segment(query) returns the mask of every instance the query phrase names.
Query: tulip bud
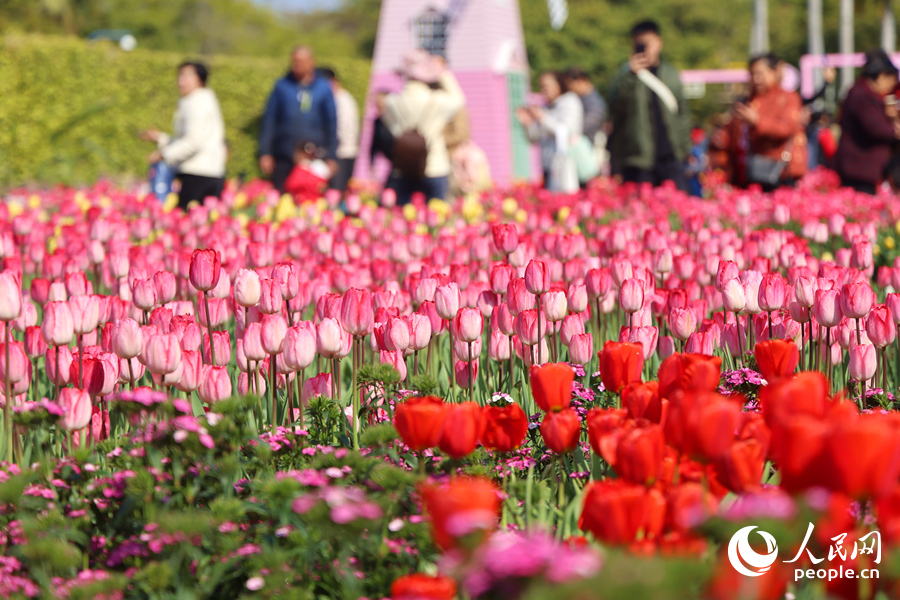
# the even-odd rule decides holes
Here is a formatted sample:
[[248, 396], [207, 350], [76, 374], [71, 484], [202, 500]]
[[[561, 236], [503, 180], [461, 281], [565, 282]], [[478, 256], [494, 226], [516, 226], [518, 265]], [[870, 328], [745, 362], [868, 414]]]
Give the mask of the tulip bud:
[[22, 309], [22, 294], [19, 283], [15, 275], [10, 271], [6, 270], [0, 273], [0, 321], [9, 322], [14, 320], [19, 317]]
[[620, 289], [619, 300], [623, 310], [628, 313], [634, 313], [638, 311], [643, 307], [644, 295], [644, 291], [641, 282], [636, 279], [632, 278], [624, 281]]
[[876, 371], [877, 359], [876, 348], [870, 344], [859, 344], [850, 348], [849, 373], [851, 378], [856, 381], [866, 381], [874, 377]]
[[207, 249], [202, 250], [198, 249], [193, 251], [190, 262], [189, 278], [193, 287], [199, 291], [209, 291], [216, 287], [219, 281], [221, 269], [221, 259], [217, 250]]
[[561, 291], [549, 291], [541, 297], [543, 311], [548, 321], [555, 323], [562, 320], [566, 316], [567, 310], [567, 300], [565, 294]]
[[545, 262], [537, 260], [531, 260], [525, 270], [525, 286], [528, 292], [532, 294], [542, 294], [549, 291], [550, 283], [550, 277], [547, 264]]
[[458, 285], [452, 282], [436, 288], [434, 296], [434, 302], [438, 315], [445, 320], [452, 320], [457, 314], [460, 307], [460, 293]]

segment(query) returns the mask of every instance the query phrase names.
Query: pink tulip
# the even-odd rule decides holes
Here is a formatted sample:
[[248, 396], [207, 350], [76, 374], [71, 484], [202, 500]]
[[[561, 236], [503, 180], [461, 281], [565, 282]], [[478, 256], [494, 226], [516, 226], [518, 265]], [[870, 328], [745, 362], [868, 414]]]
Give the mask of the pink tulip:
[[842, 287], [840, 298], [840, 307], [844, 316], [853, 319], [860, 319], [868, 315], [875, 301], [875, 295], [871, 288], [867, 282], [858, 282], [856, 283], [850, 283]]
[[307, 401], [310, 399], [317, 397], [331, 398], [332, 392], [332, 375], [329, 373], [324, 373], [307, 379], [304, 385], [303, 392], [303, 398]]
[[45, 352], [45, 367], [47, 375], [51, 382], [57, 385], [64, 386], [69, 384], [70, 368], [72, 361], [72, 354], [68, 347], [63, 345], [50, 348]]
[[525, 270], [525, 286], [528, 292], [532, 294], [542, 294], [549, 291], [551, 280], [547, 264], [539, 260], [531, 260]]
[[762, 276], [760, 272], [756, 271], [743, 271], [741, 274], [741, 282], [744, 287], [744, 293], [746, 301], [746, 305], [744, 309], [745, 313], [753, 315], [761, 313], [761, 307], [759, 303], [759, 292], [762, 280]]
[[30, 327], [36, 326], [38, 323], [37, 311], [34, 304], [31, 302], [23, 302], [19, 316], [11, 323], [14, 330], [23, 333]]
[[488, 353], [489, 359], [499, 363], [510, 359], [509, 337], [503, 334], [499, 331], [493, 331], [489, 340]]
[[649, 361], [651, 357], [655, 354], [658, 346], [659, 331], [657, 327], [649, 326], [640, 326], [629, 329], [627, 341], [631, 343], [637, 343], [641, 345], [645, 362]]
[[47, 345], [41, 336], [40, 328], [36, 326], [31, 326], [26, 329], [24, 336], [24, 350], [26, 354], [30, 359], [34, 359], [43, 355], [47, 350]]
[[85, 428], [90, 422], [92, 411], [91, 399], [87, 392], [83, 390], [71, 388], [65, 388], [60, 390], [59, 403], [66, 413], [59, 419], [58, 424], [64, 429], [68, 431], [75, 431]]
[[585, 333], [583, 334], [577, 334], [572, 337], [569, 344], [569, 358], [570, 362], [581, 365], [586, 365], [593, 359], [593, 335]]
[[758, 294], [758, 300], [759, 306], [762, 311], [769, 312], [779, 310], [783, 307], [786, 296], [786, 286], [784, 281], [779, 274], [765, 274], [761, 281]]
[[143, 311], [150, 312], [157, 304], [155, 288], [151, 279], [135, 279], [132, 284], [131, 290], [132, 296], [132, 301], [137, 308]]
[[875, 306], [869, 314], [866, 320], [866, 331], [870, 339], [876, 348], [883, 348], [890, 345], [895, 341], [897, 334], [897, 328], [891, 310], [885, 305], [881, 304]]
[[524, 279], [521, 278], [511, 279], [508, 287], [506, 299], [510, 312], [513, 317], [517, 316], [521, 311], [532, 309], [536, 306], [536, 296], [528, 291]]
[[393, 366], [398, 372], [400, 377], [400, 381], [405, 381], [407, 374], [406, 364], [402, 352], [388, 351], [381, 351], [379, 355], [380, 364], [387, 364]]
[[630, 313], [634, 313], [642, 309], [644, 298], [644, 291], [641, 282], [636, 279], [632, 278], [624, 281], [620, 289], [619, 298], [619, 302], [625, 312]]
[[12, 321], [19, 317], [22, 309], [22, 294], [19, 283], [15, 276], [11, 271], [5, 270], [0, 273], [0, 321], [7, 322]]
[[725, 283], [722, 292], [723, 303], [725, 310], [732, 312], [738, 313], [743, 311], [748, 303], [745, 294], [745, 289], [737, 279], [732, 279]]
[[458, 285], [452, 282], [446, 285], [438, 286], [435, 291], [434, 296], [434, 302], [437, 313], [442, 319], [449, 320], [453, 319], [459, 311], [460, 305], [460, 293]]
[[71, 296], [68, 303], [73, 319], [73, 329], [75, 334], [82, 335], [90, 333], [98, 328], [100, 316], [100, 304], [98, 296], [88, 295]]
[[25, 353], [23, 344], [19, 342], [10, 342], [9, 347], [9, 369], [7, 372], [6, 347], [6, 343], [0, 343], [0, 392], [5, 393], [5, 384], [7, 380], [7, 375], [10, 384], [15, 384], [26, 378], [28, 372], [27, 367], [30, 363]]
[[430, 320], [423, 315], [414, 313], [405, 318], [409, 331], [409, 349], [416, 351], [424, 350], [430, 344], [432, 332]]
[[41, 326], [41, 333], [44, 340], [49, 346], [60, 346], [67, 345], [72, 342], [74, 335], [74, 323], [71, 311], [67, 303], [61, 301], [59, 302], [48, 302], [44, 307], [44, 316]]
[[226, 399], [231, 396], [232, 390], [231, 379], [225, 366], [203, 366], [200, 377], [201, 381], [200, 386], [197, 391], [201, 401], [210, 404]]
[[608, 269], [593, 269], [587, 272], [585, 279], [585, 283], [587, 290], [588, 296], [590, 300], [596, 300], [606, 296], [606, 295], [612, 288], [613, 282], [610, 273]]
[[530, 346], [537, 344], [542, 337], [547, 334], [547, 327], [546, 320], [542, 312], [532, 309], [523, 311], [516, 317], [516, 334], [523, 343]]
[[483, 317], [478, 309], [468, 308], [464, 308], [459, 311], [455, 320], [457, 327], [456, 333], [459, 339], [465, 342], [473, 342], [481, 337], [483, 326]]
[[288, 301], [294, 298], [298, 295], [300, 288], [300, 283], [297, 276], [297, 271], [292, 262], [281, 262], [276, 264], [272, 271], [272, 278], [278, 282], [281, 293], [284, 300]]
[[871, 243], [866, 240], [860, 240], [852, 244], [851, 253], [851, 265], [855, 268], [861, 270], [869, 269], [873, 264], [873, 248]]
[[895, 324], [900, 324], [900, 294], [896, 293], [892, 293], [887, 295], [886, 300], [886, 304], [890, 311], [893, 317]]
[[216, 287], [219, 281], [221, 270], [221, 258], [218, 251], [210, 249], [199, 249], [193, 251], [190, 262], [189, 277], [192, 286], [199, 291], [209, 291]]
[[294, 371], [300, 371], [310, 366], [314, 360], [316, 348], [316, 340], [307, 327], [299, 326], [294, 326], [287, 329], [282, 345], [282, 351], [286, 365]]
[[203, 357], [205, 364], [217, 366], [225, 366], [230, 362], [231, 354], [231, 343], [230, 334], [225, 331], [212, 331], [213, 346], [216, 358], [215, 363], [212, 359], [210, 353], [210, 338], [207, 336], [203, 338]]
[[159, 334], [151, 336], [148, 340], [144, 352], [145, 365], [151, 373], [157, 375], [164, 375], [175, 371], [182, 359], [182, 352], [176, 336], [173, 334]]
[[566, 316], [568, 307], [566, 296], [562, 291], [549, 291], [541, 297], [543, 312], [547, 320], [554, 323], [560, 321]]
[[152, 280], [155, 288], [155, 292], [157, 300], [160, 304], [167, 304], [175, 299], [177, 292], [177, 281], [174, 273], [167, 271], [159, 271], [153, 275]]
[[200, 349], [202, 333], [200, 327], [192, 316], [174, 316], [170, 324], [170, 331], [176, 335], [183, 350], [188, 350], [195, 351]]
[[261, 285], [259, 275], [254, 271], [247, 269], [239, 269], [235, 277], [234, 288], [234, 299], [236, 304], [242, 307], [249, 308], [255, 306], [259, 303], [261, 296]]
[[746, 330], [743, 326], [739, 331], [736, 324], [727, 324], [722, 331], [722, 340], [726, 348], [732, 357], [736, 357], [740, 356], [747, 350], [746, 335]]
[[816, 293], [818, 289], [817, 280], [813, 277], [801, 276], [797, 278], [794, 286], [795, 294], [798, 304], [806, 308], [811, 308], [815, 305]]
[[574, 313], [581, 313], [587, 310], [588, 302], [588, 295], [586, 285], [573, 284], [569, 286], [566, 298], [567, 300], [568, 310]]
[[84, 295], [90, 293], [89, 290], [90, 285], [83, 270], [78, 272], [68, 273], [65, 276], [65, 287], [68, 295], [71, 296]]
[[516, 277], [515, 269], [509, 265], [505, 264], [499, 264], [492, 267], [489, 279], [491, 289], [494, 293], [501, 294], [505, 294], [509, 285], [510, 280]]
[[717, 267], [715, 278], [715, 287], [718, 292], [724, 293], [726, 284], [731, 281], [739, 278], [739, 270], [736, 263], [732, 261], [720, 260]]
[[562, 320], [560, 330], [560, 334], [563, 345], [568, 346], [570, 343], [573, 336], [585, 333], [584, 321], [580, 315], [569, 315]]
[[317, 352], [326, 358], [331, 358], [342, 349], [343, 341], [342, 330], [336, 319], [330, 318], [325, 318], [316, 326], [317, 336]]
[[283, 316], [279, 314], [268, 314], [263, 316], [260, 325], [260, 339], [263, 348], [268, 355], [276, 355], [282, 352], [282, 346], [287, 330], [287, 324]]
[[663, 275], [672, 271], [674, 262], [672, 250], [666, 247], [667, 248], [660, 248], [654, 252], [653, 263], [653, 271], [659, 275]]
[[405, 352], [409, 346], [409, 328], [406, 322], [402, 318], [396, 317], [390, 317], [384, 325], [382, 330], [384, 345], [387, 351], [392, 352]]
[[260, 292], [259, 309], [261, 313], [268, 314], [280, 314], [283, 308], [284, 302], [278, 282], [273, 279], [260, 279]]
[[415, 301], [416, 305], [420, 305], [426, 302], [434, 302], [434, 297], [437, 286], [437, 280], [430, 278], [424, 278], [419, 280], [419, 281], [415, 288]]
[[198, 390], [200, 386], [202, 373], [203, 365], [199, 351], [184, 351], [181, 364], [182, 370], [181, 376], [175, 384], [176, 389], [183, 392], [188, 393]]
[[875, 346], [868, 344], [859, 344], [850, 348], [849, 353], [850, 357], [849, 362], [849, 373], [851, 378], [856, 381], [866, 381], [874, 377], [876, 371], [877, 361], [877, 355]]
[[[455, 374], [456, 384], [461, 388], [466, 389], [469, 385], [469, 363], [461, 360], [456, 362], [454, 370], [455, 370]], [[472, 361], [471, 368], [473, 383], [477, 379], [478, 367], [478, 359]]]
[[827, 328], [834, 327], [840, 324], [843, 317], [841, 306], [840, 293], [836, 290], [831, 289], [827, 290], [819, 289], [815, 295], [816, 300], [814, 310], [814, 316], [819, 325]]
[[121, 359], [120, 357], [118, 370], [119, 374], [119, 383], [124, 384], [133, 383], [141, 379], [145, 373], [145, 368], [143, 364], [141, 364], [137, 358], [127, 359]]
[[365, 290], [353, 288], [348, 290], [343, 297], [340, 312], [340, 321], [345, 331], [355, 336], [364, 336], [371, 332], [374, 321], [372, 298], [371, 293]]
[[674, 337], [679, 340], [684, 341], [688, 340], [691, 334], [695, 332], [697, 324], [696, 316], [692, 310], [688, 309], [676, 308], [671, 311], [667, 320], [668, 326]]
[[515, 251], [519, 244], [518, 231], [515, 225], [498, 223], [492, 226], [492, 234], [494, 245], [501, 254], [508, 255]]
[[141, 352], [143, 345], [143, 341], [141, 329], [137, 322], [131, 319], [127, 318], [121, 320], [114, 325], [112, 347], [116, 355], [124, 359], [129, 359], [137, 357]]
[[714, 342], [714, 338], [710, 335], [706, 333], [695, 332], [691, 334], [687, 341], [685, 352], [691, 354], [712, 355], [715, 349]]

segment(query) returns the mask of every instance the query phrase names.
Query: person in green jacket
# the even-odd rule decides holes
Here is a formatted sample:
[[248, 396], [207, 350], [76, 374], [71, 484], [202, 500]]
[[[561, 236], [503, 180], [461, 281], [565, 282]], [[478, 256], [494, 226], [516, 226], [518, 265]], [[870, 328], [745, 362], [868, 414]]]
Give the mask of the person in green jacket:
[[679, 189], [687, 190], [683, 163], [690, 151], [689, 116], [688, 106], [684, 98], [677, 68], [660, 59], [663, 44], [658, 25], [652, 21], [644, 21], [634, 26], [631, 31], [634, 53], [615, 76], [609, 96], [610, 112], [613, 129], [609, 145], [615, 175], [619, 173], [624, 181], [640, 183], [648, 182], [656, 186], [667, 180], [673, 181]]

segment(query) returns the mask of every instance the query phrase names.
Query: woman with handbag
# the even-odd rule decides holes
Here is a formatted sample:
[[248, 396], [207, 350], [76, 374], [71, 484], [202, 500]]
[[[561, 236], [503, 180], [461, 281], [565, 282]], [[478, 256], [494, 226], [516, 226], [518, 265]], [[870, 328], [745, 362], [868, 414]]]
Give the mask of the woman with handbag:
[[546, 102], [546, 107], [530, 106], [517, 109], [517, 118], [525, 128], [529, 139], [532, 143], [540, 144], [545, 187], [549, 190], [570, 193], [578, 190], [580, 177], [577, 161], [577, 149], [574, 153], [570, 150], [576, 147], [583, 132], [583, 108], [580, 98], [573, 92], [567, 90], [561, 75], [553, 72], [545, 72], [539, 78], [540, 92]]
[[842, 132], [835, 158], [835, 168], [841, 178], [842, 185], [874, 196], [878, 183], [883, 179], [883, 172], [891, 157], [892, 149], [900, 135], [900, 125], [897, 120], [896, 97], [891, 96], [898, 83], [898, 70], [883, 50], [877, 50], [868, 53], [861, 77], [849, 91], [843, 103], [840, 123]]
[[727, 132], [731, 162], [731, 179], [733, 184], [741, 187], [756, 184], [767, 192], [782, 186], [792, 186], [808, 169], [808, 148], [805, 134], [804, 113], [801, 97], [796, 93], [781, 89], [779, 73], [779, 60], [772, 53], [752, 58], [749, 64], [751, 93], [748, 99], [737, 101], [733, 109], [733, 117]]

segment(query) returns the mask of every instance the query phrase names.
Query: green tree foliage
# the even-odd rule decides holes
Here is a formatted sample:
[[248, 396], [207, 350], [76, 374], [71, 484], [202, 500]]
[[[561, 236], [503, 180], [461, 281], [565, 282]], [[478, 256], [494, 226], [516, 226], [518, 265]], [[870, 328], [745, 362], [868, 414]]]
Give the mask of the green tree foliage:
[[341, 57], [355, 54], [354, 44], [350, 38], [332, 31], [299, 29], [296, 22], [247, 0], [91, 0], [3, 0], [0, 4], [0, 33], [13, 31], [45, 33], [63, 33], [85, 37], [93, 31], [101, 29], [130, 30], [142, 48], [203, 55], [214, 54], [282, 56], [293, 45], [301, 42], [316, 46], [324, 57]]
[[[107, 42], [90, 43], [70, 37], [7, 35], [0, 38], [0, 137], [0, 187], [30, 182], [89, 183], [101, 176], [124, 175], [144, 177], [147, 166], [145, 160], [153, 146], [137, 139], [137, 132], [152, 126], [169, 131], [178, 96], [175, 84], [176, 67], [185, 57], [181, 54], [139, 49], [128, 53]], [[210, 56], [210, 86], [217, 94], [222, 108], [230, 150], [228, 173], [256, 175], [255, 154], [259, 120], [275, 80], [287, 71], [287, 58], [217, 56]], [[346, 87], [361, 103], [365, 96], [370, 64], [357, 58], [330, 62], [341, 75]]]

